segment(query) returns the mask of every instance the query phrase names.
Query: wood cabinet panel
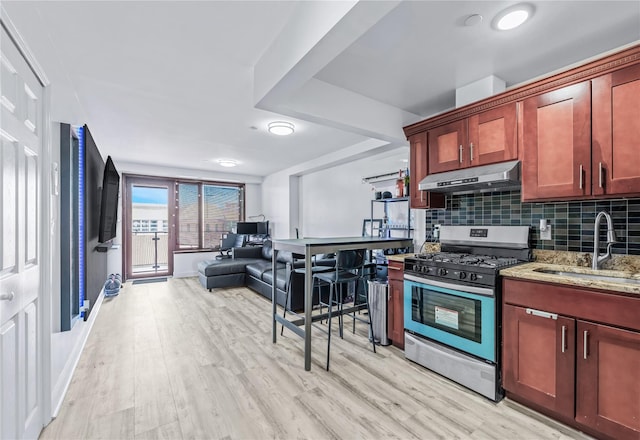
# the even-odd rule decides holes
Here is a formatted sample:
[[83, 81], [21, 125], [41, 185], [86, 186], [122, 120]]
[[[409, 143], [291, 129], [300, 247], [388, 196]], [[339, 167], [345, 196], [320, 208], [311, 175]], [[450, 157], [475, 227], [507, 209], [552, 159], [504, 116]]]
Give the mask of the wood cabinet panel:
[[388, 316], [388, 326], [389, 336], [394, 346], [404, 350], [404, 305], [403, 282], [403, 263], [390, 260], [388, 268], [388, 283], [389, 293]]
[[466, 147], [467, 133], [467, 120], [465, 119], [429, 130], [428, 135], [428, 153], [429, 161], [428, 170], [429, 174], [453, 170], [469, 165], [468, 154], [463, 153]]
[[476, 114], [464, 120], [456, 121], [428, 131], [429, 174], [515, 159], [517, 158], [517, 135], [516, 104], [514, 103]]
[[551, 317], [527, 313], [527, 308], [505, 305], [503, 311], [503, 373], [505, 389], [565, 417], [574, 418], [574, 405], [575, 323], [573, 319], [555, 315]]
[[591, 182], [591, 82], [583, 82], [526, 99], [523, 104], [523, 147], [524, 151], [522, 193], [523, 200], [568, 198], [590, 194]]
[[490, 110], [470, 117], [468, 122], [469, 150], [470, 165], [475, 166], [517, 159], [518, 155], [517, 142], [516, 104], [514, 103]]
[[640, 381], [638, 377], [640, 369], [640, 333], [633, 332], [578, 320], [577, 327], [578, 336], [577, 353], [576, 421], [616, 439], [640, 439]]
[[638, 162], [640, 147], [640, 63], [593, 80], [593, 105], [592, 109], [593, 151], [592, 173], [594, 177], [592, 193], [596, 195], [613, 194], [619, 195], [640, 194], [640, 166]]
[[427, 176], [428, 172], [427, 132], [423, 132], [414, 135], [409, 138], [410, 148], [410, 192], [409, 196], [410, 202], [410, 207], [415, 209], [436, 208], [441, 208], [445, 206], [445, 198], [443, 194], [432, 193], [419, 190], [418, 186], [421, 180]]

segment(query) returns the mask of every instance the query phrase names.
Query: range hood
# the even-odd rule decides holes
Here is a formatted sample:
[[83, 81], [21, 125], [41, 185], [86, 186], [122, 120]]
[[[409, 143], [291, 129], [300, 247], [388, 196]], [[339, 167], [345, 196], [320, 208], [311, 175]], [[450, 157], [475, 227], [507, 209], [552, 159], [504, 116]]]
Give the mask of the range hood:
[[518, 189], [521, 187], [520, 174], [520, 161], [512, 161], [462, 169], [453, 171], [434, 174], [428, 176], [421, 181], [418, 186], [419, 190], [424, 190], [432, 192], [449, 193], [456, 194]]

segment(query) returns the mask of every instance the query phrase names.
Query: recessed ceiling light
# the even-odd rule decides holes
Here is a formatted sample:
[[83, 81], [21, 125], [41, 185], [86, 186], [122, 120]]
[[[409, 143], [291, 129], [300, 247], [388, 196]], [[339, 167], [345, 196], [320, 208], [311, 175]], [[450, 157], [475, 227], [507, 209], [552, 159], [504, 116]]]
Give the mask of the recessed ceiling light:
[[289, 122], [283, 121], [275, 121], [268, 124], [268, 131], [273, 134], [284, 136], [292, 134], [294, 131], [294, 124]]
[[238, 165], [238, 163], [236, 160], [230, 159], [219, 159], [216, 161], [220, 166], [227, 167], [234, 167]]
[[502, 11], [493, 19], [492, 24], [493, 27], [498, 30], [511, 30], [521, 25], [533, 15], [534, 9], [532, 5], [527, 3], [522, 3], [510, 7]]

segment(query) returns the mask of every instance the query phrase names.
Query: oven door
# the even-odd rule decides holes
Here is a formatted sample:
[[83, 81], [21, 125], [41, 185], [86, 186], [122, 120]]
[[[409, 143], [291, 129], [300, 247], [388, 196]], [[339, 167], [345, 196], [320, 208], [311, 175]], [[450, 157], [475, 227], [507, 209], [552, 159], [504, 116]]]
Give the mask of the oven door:
[[406, 329], [433, 340], [489, 361], [496, 363], [496, 307], [493, 289], [459, 285], [428, 280], [405, 274], [404, 289], [404, 325]]

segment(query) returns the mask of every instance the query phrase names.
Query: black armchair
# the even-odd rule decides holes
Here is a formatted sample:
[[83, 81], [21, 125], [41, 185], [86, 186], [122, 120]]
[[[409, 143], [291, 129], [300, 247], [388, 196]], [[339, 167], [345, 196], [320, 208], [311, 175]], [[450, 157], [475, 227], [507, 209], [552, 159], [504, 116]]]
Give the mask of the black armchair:
[[227, 233], [221, 240], [219, 251], [221, 253], [215, 257], [219, 260], [232, 257], [231, 252], [233, 248], [238, 247], [243, 247], [245, 244], [245, 240], [246, 238], [244, 234]]

